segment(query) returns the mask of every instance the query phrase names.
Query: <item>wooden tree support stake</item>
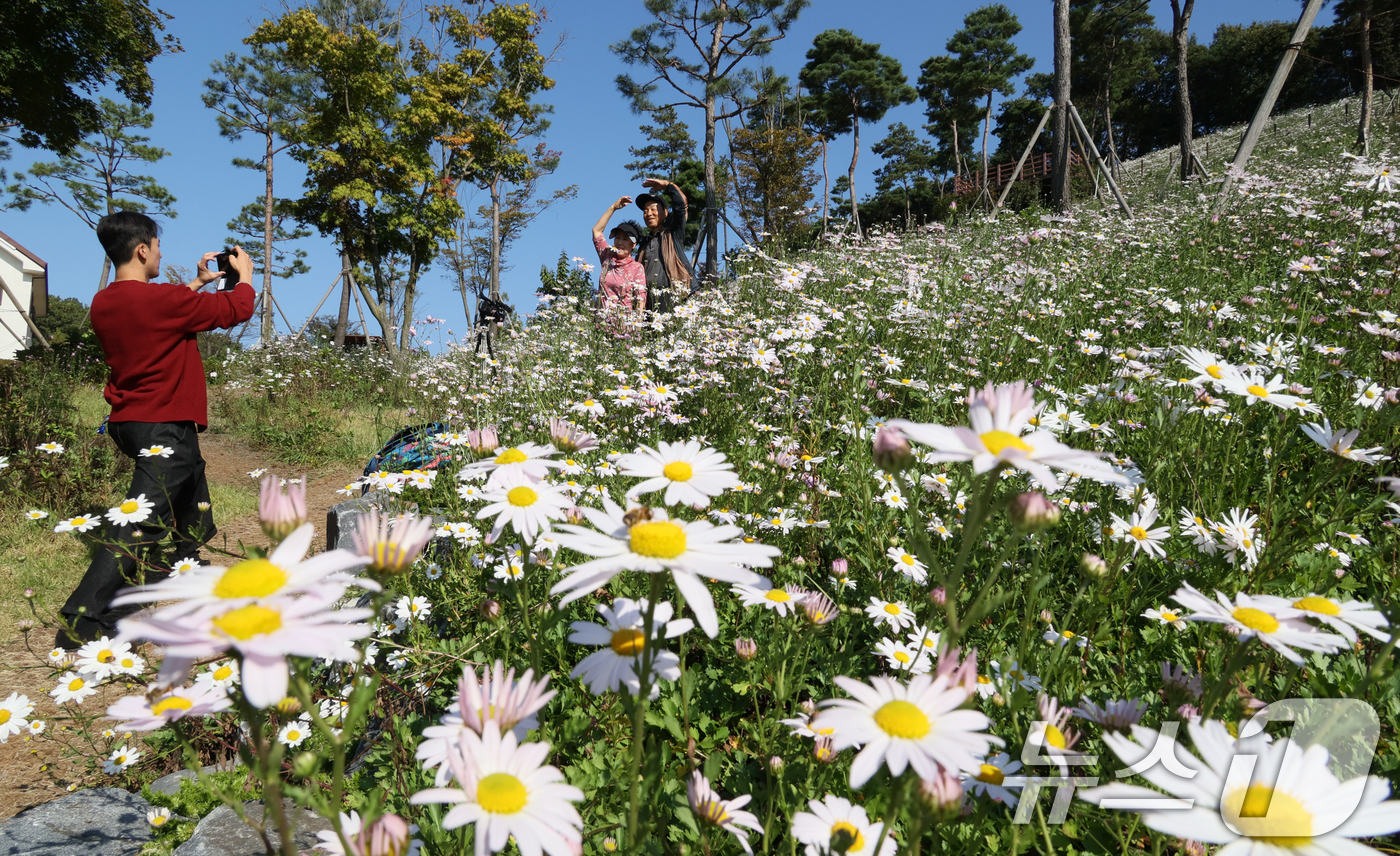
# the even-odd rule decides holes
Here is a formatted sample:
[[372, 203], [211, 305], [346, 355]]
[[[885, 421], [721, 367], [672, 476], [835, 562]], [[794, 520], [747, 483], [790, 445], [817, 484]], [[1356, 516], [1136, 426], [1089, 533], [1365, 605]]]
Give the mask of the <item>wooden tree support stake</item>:
[[[1132, 212], [1121, 193], [1116, 183], [1108, 172], [1099, 153], [1072, 102], [1067, 102], [1070, 115], [1075, 125], [1086, 142], [1093, 157], [1099, 168], [1103, 172], [1105, 180], [1116, 199], [1125, 216], [1129, 218], [1133, 217]], [[1314, 0], [1315, 3], [1321, 0]]]
[[[15, 305], [21, 317], [26, 323], [35, 336], [47, 351], [52, 349], [50, 344], [27, 312], [22, 304], [4, 281], [0, 278], [0, 287]], [[17, 342], [19, 337], [15, 336]]]
[[1019, 159], [1010, 179], [1004, 187], [998, 198], [988, 219], [993, 221], [1002, 207], [1012, 187], [1019, 176], [1034, 147], [1045, 127], [1054, 109], [1053, 105], [1047, 108]]
[[1322, 5], [1322, 0], [1308, 0], [1289, 43], [1286, 48], [1268, 88], [1243, 136], [1231, 167], [1226, 171], [1223, 183], [1213, 206], [1214, 213], [1220, 213], [1228, 202], [1233, 187], [1234, 177], [1244, 171], [1260, 136], [1312, 24]]
[[306, 322], [297, 331], [296, 335], [299, 337], [304, 333], [310, 322], [314, 319], [316, 314], [328, 298], [330, 294], [341, 280], [344, 273], [343, 271], [336, 278], [308, 317]]

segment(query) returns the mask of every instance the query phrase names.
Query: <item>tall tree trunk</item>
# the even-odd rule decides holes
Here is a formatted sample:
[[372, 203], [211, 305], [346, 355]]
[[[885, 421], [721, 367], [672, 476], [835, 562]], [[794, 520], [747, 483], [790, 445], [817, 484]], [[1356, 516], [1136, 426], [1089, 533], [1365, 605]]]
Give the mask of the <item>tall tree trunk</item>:
[[961, 175], [963, 171], [960, 149], [960, 135], [957, 120], [953, 118], [952, 123], [952, 127], [954, 147], [954, 192], [956, 196], [956, 182], [957, 176]]
[[264, 220], [262, 315], [261, 321], [260, 342], [265, 345], [270, 343], [275, 332], [272, 300], [273, 258], [273, 245], [274, 171], [273, 163], [274, 147], [274, 136], [270, 129], [266, 135]]
[[418, 266], [416, 261], [410, 265], [403, 303], [403, 322], [399, 332], [399, 352], [406, 352], [411, 344], [416, 291], [416, 285]]
[[705, 209], [703, 213], [702, 229], [705, 233], [706, 251], [706, 271], [700, 276], [705, 280], [713, 280], [718, 270], [718, 229], [717, 218], [712, 214], [717, 208], [717, 195], [716, 191], [717, 169], [715, 154], [716, 138], [716, 97], [708, 87], [705, 98], [705, 137], [703, 147], [705, 191]]
[[981, 188], [985, 193], [988, 189], [989, 165], [987, 147], [988, 147], [990, 123], [990, 115], [992, 98], [992, 94], [990, 91], [987, 96], [987, 100], [984, 118], [984, 133], [982, 143], [982, 177]]
[[823, 184], [824, 188], [823, 195], [823, 200], [822, 235], [825, 236], [828, 229], [830, 190], [828, 169], [827, 162], [827, 140], [824, 134], [819, 138], [821, 143], [822, 153], [822, 164]]
[[96, 290], [101, 291], [107, 286], [111, 268], [111, 259], [104, 254], [98, 289]]
[[1069, 212], [1072, 204], [1072, 187], [1070, 179], [1070, 121], [1068, 113], [1071, 83], [1070, 72], [1071, 56], [1069, 14], [1069, 0], [1054, 0], [1054, 98], [1052, 131], [1055, 145], [1052, 185], [1052, 206], [1061, 213]]
[[1111, 92], [1107, 76], [1103, 90], [1103, 114], [1105, 122], [1106, 144], [1106, 160], [1116, 179], [1118, 174], [1119, 159], [1117, 151], [1112, 121]]
[[[489, 272], [490, 294], [493, 300], [500, 300], [500, 274], [501, 252], [500, 242], [501, 238], [500, 229], [500, 188], [501, 176], [498, 172], [492, 178], [489, 188], [491, 197], [492, 217], [490, 240], [490, 267]], [[405, 325], [409, 323], [411, 319], [405, 315]]]
[[1360, 155], [1369, 156], [1370, 128], [1373, 109], [1374, 73], [1371, 46], [1371, 27], [1370, 0], [1361, 0], [1359, 14], [1361, 18], [1360, 49], [1363, 77], [1362, 98], [1357, 142], [1356, 147]]
[[[342, 289], [334, 337], [334, 342], [337, 349], [343, 348], [347, 331], [351, 301], [351, 264], [349, 254], [342, 251], [342, 271], [341, 275]], [[364, 334], [368, 335], [368, 331], [364, 330]]]
[[860, 235], [861, 231], [855, 182], [855, 172], [860, 148], [859, 139], [859, 118], [853, 118], [853, 153], [848, 172], [849, 190], [852, 215], [852, 223], [856, 234]]
[[1189, 92], [1188, 67], [1189, 26], [1195, 0], [1171, 0], [1173, 19], [1173, 33], [1175, 68], [1177, 87], [1175, 105], [1179, 139], [1180, 174], [1182, 181], [1188, 180], [1196, 173], [1192, 153], [1193, 121]]

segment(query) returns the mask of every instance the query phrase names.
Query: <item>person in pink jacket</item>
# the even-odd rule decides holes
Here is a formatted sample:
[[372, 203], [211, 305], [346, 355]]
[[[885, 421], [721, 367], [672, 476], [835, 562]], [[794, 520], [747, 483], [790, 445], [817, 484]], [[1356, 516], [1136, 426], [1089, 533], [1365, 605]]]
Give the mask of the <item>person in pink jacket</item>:
[[592, 236], [602, 269], [599, 289], [598, 306], [603, 309], [620, 309], [639, 314], [646, 306], [645, 270], [632, 254], [641, 237], [641, 227], [633, 221], [624, 221], [607, 233], [613, 242], [610, 247], [603, 236], [613, 213], [630, 205], [633, 198], [624, 196], [608, 208], [593, 227]]

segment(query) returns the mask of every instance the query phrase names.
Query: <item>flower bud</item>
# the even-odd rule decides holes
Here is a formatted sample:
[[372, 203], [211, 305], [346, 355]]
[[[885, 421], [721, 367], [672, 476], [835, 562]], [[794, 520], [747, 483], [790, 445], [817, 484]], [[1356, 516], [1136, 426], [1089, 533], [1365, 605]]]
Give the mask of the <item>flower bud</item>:
[[263, 477], [260, 487], [259, 508], [260, 525], [265, 535], [273, 542], [280, 542], [307, 521], [306, 480], [304, 476], [300, 481], [288, 484], [285, 493], [281, 488], [281, 479], [274, 474]]
[[954, 819], [959, 815], [964, 795], [959, 776], [940, 768], [934, 778], [922, 780], [919, 789], [919, 797], [931, 812], [931, 821], [936, 824]]
[[33, 599], [35, 596], [35, 592], [33, 588], [26, 588], [23, 593], [23, 596], [27, 599]]
[[736, 653], [743, 661], [749, 661], [755, 658], [757, 653], [757, 645], [754, 639], [746, 637], [738, 637], [734, 642]]
[[834, 747], [833, 738], [827, 734], [816, 738], [813, 753], [814, 759], [821, 763], [829, 763], [835, 760], [838, 754]]
[[1105, 577], [1111, 572], [1105, 560], [1094, 554], [1086, 553], [1081, 557], [1080, 568], [1082, 573], [1087, 577], [1093, 579], [1100, 579]]
[[23, 633], [27, 633], [31, 632], [35, 625], [35, 621], [28, 619], [17, 621], [15, 627]]
[[475, 456], [480, 457], [495, 451], [499, 446], [499, 438], [497, 430], [493, 425], [484, 428], [471, 430], [468, 434], [468, 447]]
[[945, 588], [941, 586], [933, 588], [928, 595], [929, 601], [933, 604], [940, 607], [945, 605], [947, 597]]
[[582, 525], [584, 521], [584, 513], [582, 508], [577, 506], [572, 506], [563, 510], [564, 516], [566, 522], [573, 525]]
[[301, 702], [296, 698], [292, 696], [285, 697], [276, 704], [276, 708], [280, 713], [292, 715], [299, 713], [302, 709]]
[[1040, 611], [1039, 616], [1040, 621], [1047, 624], [1051, 623], [1053, 619], [1053, 614], [1048, 610], [1044, 609]]
[[1039, 491], [1030, 491], [1018, 495], [1012, 499], [1008, 507], [1008, 515], [1013, 525], [1020, 532], [1029, 534], [1045, 531], [1057, 524], [1061, 516], [1061, 511], [1058, 505], [1051, 502]]
[[844, 558], [837, 558], [832, 561], [831, 566], [833, 574], [839, 578], [846, 576], [848, 569], [848, 559]]
[[768, 760], [769, 769], [775, 772], [781, 772], [785, 766], [785, 761], [781, 756], [773, 755]]
[[611, 836], [606, 836], [603, 841], [603, 850], [608, 853], [614, 853], [617, 849], [617, 842], [615, 838]]
[[878, 429], [873, 442], [873, 455], [876, 466], [888, 473], [899, 473], [914, 463], [914, 457], [908, 441], [897, 429], [886, 426]]
[[492, 599], [488, 599], [481, 604], [480, 609], [480, 614], [485, 620], [494, 622], [500, 619], [502, 615], [502, 607], [499, 601]]
[[292, 765], [294, 774], [302, 778], [308, 778], [315, 774], [320, 765], [320, 757], [314, 752], [307, 751], [299, 753], [294, 759]]

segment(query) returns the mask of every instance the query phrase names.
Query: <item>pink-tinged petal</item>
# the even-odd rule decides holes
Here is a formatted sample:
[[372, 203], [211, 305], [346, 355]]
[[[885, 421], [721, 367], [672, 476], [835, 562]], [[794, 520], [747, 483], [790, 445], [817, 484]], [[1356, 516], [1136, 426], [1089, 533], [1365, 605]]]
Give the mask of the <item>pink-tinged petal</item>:
[[241, 685], [245, 697], [252, 706], [258, 709], [264, 709], [276, 704], [286, 697], [288, 684], [288, 668], [285, 659], [279, 656], [266, 656], [245, 653], [241, 669]]

